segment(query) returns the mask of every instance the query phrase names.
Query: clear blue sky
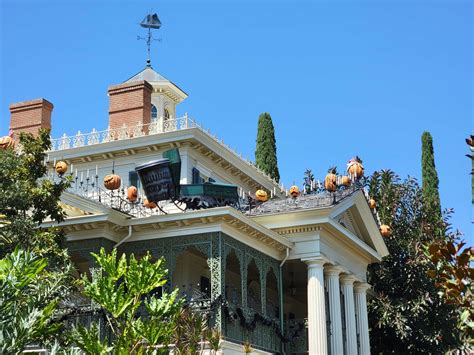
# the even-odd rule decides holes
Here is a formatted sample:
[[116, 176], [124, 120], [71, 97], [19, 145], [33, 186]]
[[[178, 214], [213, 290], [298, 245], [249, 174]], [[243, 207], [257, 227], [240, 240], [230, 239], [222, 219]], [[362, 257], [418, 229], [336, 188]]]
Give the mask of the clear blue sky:
[[53, 103], [53, 136], [106, 128], [108, 118], [107, 85], [120, 83], [144, 67], [146, 56], [145, 43], [135, 38], [145, 32], [137, 25], [150, 9], [157, 11], [164, 26], [156, 34], [163, 42], [154, 44], [152, 52], [153, 68], [188, 92], [189, 98], [178, 107], [179, 113], [187, 112], [237, 150], [253, 159], [258, 114], [264, 111], [271, 112], [276, 130], [279, 166], [284, 184], [301, 183], [304, 170], [310, 167], [321, 180], [329, 166], [336, 165], [342, 171], [348, 158], [356, 154], [362, 157], [367, 171], [390, 168], [403, 177], [410, 175], [420, 179], [421, 134], [425, 129], [433, 134], [443, 207], [455, 209], [454, 226], [461, 228], [472, 245], [472, 214], [468, 152], [464, 139], [473, 131], [473, 3], [469, 1], [273, 1], [212, 2], [154, 1], [41, 1], [1, 0], [1, 40], [0, 135], [8, 131], [10, 103], [44, 96]]

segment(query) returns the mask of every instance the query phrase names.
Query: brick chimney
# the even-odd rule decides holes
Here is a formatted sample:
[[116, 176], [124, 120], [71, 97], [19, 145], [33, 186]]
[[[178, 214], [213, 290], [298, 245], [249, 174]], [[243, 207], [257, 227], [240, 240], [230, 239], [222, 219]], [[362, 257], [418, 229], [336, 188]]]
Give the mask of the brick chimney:
[[125, 124], [128, 126], [136, 126], [139, 122], [145, 125], [151, 123], [151, 95], [153, 88], [147, 81], [142, 80], [140, 81], [135, 81], [109, 87], [108, 91], [109, 99], [109, 123], [110, 129], [120, 128]]
[[11, 104], [9, 108], [11, 113], [10, 128], [17, 137], [20, 132], [31, 133], [36, 136], [40, 128], [46, 128], [51, 129], [51, 113], [54, 107], [52, 103], [42, 97], [41, 99], [32, 100]]

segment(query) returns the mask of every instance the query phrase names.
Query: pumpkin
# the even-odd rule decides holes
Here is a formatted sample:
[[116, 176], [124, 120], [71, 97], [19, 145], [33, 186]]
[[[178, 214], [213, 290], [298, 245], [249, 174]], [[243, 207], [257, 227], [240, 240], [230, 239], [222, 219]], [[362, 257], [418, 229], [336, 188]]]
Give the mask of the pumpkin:
[[362, 160], [357, 156], [351, 159], [350, 159], [347, 165], [347, 171], [352, 178], [358, 179], [364, 176], [364, 168], [362, 164]]
[[121, 179], [119, 175], [113, 174], [109, 174], [111, 175], [106, 175], [104, 178], [104, 186], [109, 190], [114, 190], [120, 188], [121, 184]]
[[261, 201], [259, 202], [264, 202], [268, 200], [268, 195], [266, 191], [262, 190], [257, 190], [255, 194], [256, 200]]
[[376, 202], [375, 200], [371, 198], [370, 200], [369, 198], [369, 206], [371, 209], [375, 209], [376, 207]]
[[337, 171], [335, 167], [331, 167], [328, 171], [328, 173], [325, 178], [324, 182], [324, 186], [327, 191], [332, 192], [336, 191], [337, 183]]
[[380, 226], [380, 232], [383, 237], [389, 237], [391, 234], [391, 230], [389, 226], [384, 224]]
[[340, 185], [347, 187], [350, 186], [351, 182], [350, 178], [348, 177], [350, 176], [343, 175], [345, 176], [341, 176], [340, 181]]
[[290, 187], [289, 193], [292, 198], [297, 198], [300, 194], [300, 192], [298, 186], [294, 185]]
[[134, 202], [137, 200], [138, 196], [138, 191], [137, 187], [133, 186], [129, 186], [127, 189], [127, 198], [130, 202]]
[[58, 161], [55, 166], [55, 170], [57, 174], [62, 175], [67, 172], [67, 167], [68, 169], [67, 163], [63, 161]]
[[0, 138], [0, 148], [3, 149], [13, 149], [15, 144], [15, 143], [12, 137], [10, 136], [5, 136]]
[[149, 199], [145, 199], [143, 203], [144, 206], [148, 208], [152, 209], [157, 207], [156, 203], [153, 202], [148, 200]]

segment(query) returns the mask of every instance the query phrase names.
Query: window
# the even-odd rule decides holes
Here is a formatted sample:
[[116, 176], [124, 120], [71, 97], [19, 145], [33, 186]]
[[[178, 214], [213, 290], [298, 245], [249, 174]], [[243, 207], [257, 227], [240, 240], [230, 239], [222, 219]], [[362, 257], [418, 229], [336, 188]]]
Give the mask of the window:
[[152, 103], [151, 108], [151, 121], [153, 122], [157, 120], [157, 110], [156, 105], [155, 107]]
[[164, 108], [164, 119], [165, 121], [170, 119], [170, 114], [167, 108]]
[[201, 177], [200, 172], [197, 168], [193, 168], [192, 171], [192, 184], [198, 184], [203, 183], [203, 179]]
[[138, 176], [138, 173], [135, 171], [130, 171], [129, 174], [129, 186], [134, 186], [138, 188], [140, 183]]

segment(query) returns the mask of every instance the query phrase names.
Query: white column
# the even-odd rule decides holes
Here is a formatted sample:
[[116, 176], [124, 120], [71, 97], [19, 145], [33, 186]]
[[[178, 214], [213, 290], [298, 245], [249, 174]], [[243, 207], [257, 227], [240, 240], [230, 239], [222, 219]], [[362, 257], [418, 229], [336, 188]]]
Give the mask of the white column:
[[354, 296], [354, 290], [353, 285], [355, 280], [354, 276], [344, 275], [340, 279], [342, 292], [344, 296], [344, 304], [345, 326], [345, 336], [346, 340], [345, 349], [345, 355], [358, 355], [357, 342], [357, 333], [355, 313]]
[[313, 259], [309, 260], [305, 260], [308, 266], [307, 302], [308, 304], [308, 349], [310, 355], [327, 355], [327, 340], [326, 325], [325, 302], [323, 264], [326, 262], [322, 259]]
[[343, 354], [343, 343], [342, 324], [341, 311], [340, 294], [339, 275], [342, 271], [341, 269], [335, 266], [329, 266], [324, 268], [324, 275], [329, 297], [330, 327], [330, 344], [331, 354], [335, 355], [339, 354]]
[[359, 355], [370, 355], [370, 346], [368, 324], [366, 293], [367, 289], [370, 288], [370, 285], [366, 283], [356, 283], [354, 286], [356, 315], [357, 326], [359, 337]]

